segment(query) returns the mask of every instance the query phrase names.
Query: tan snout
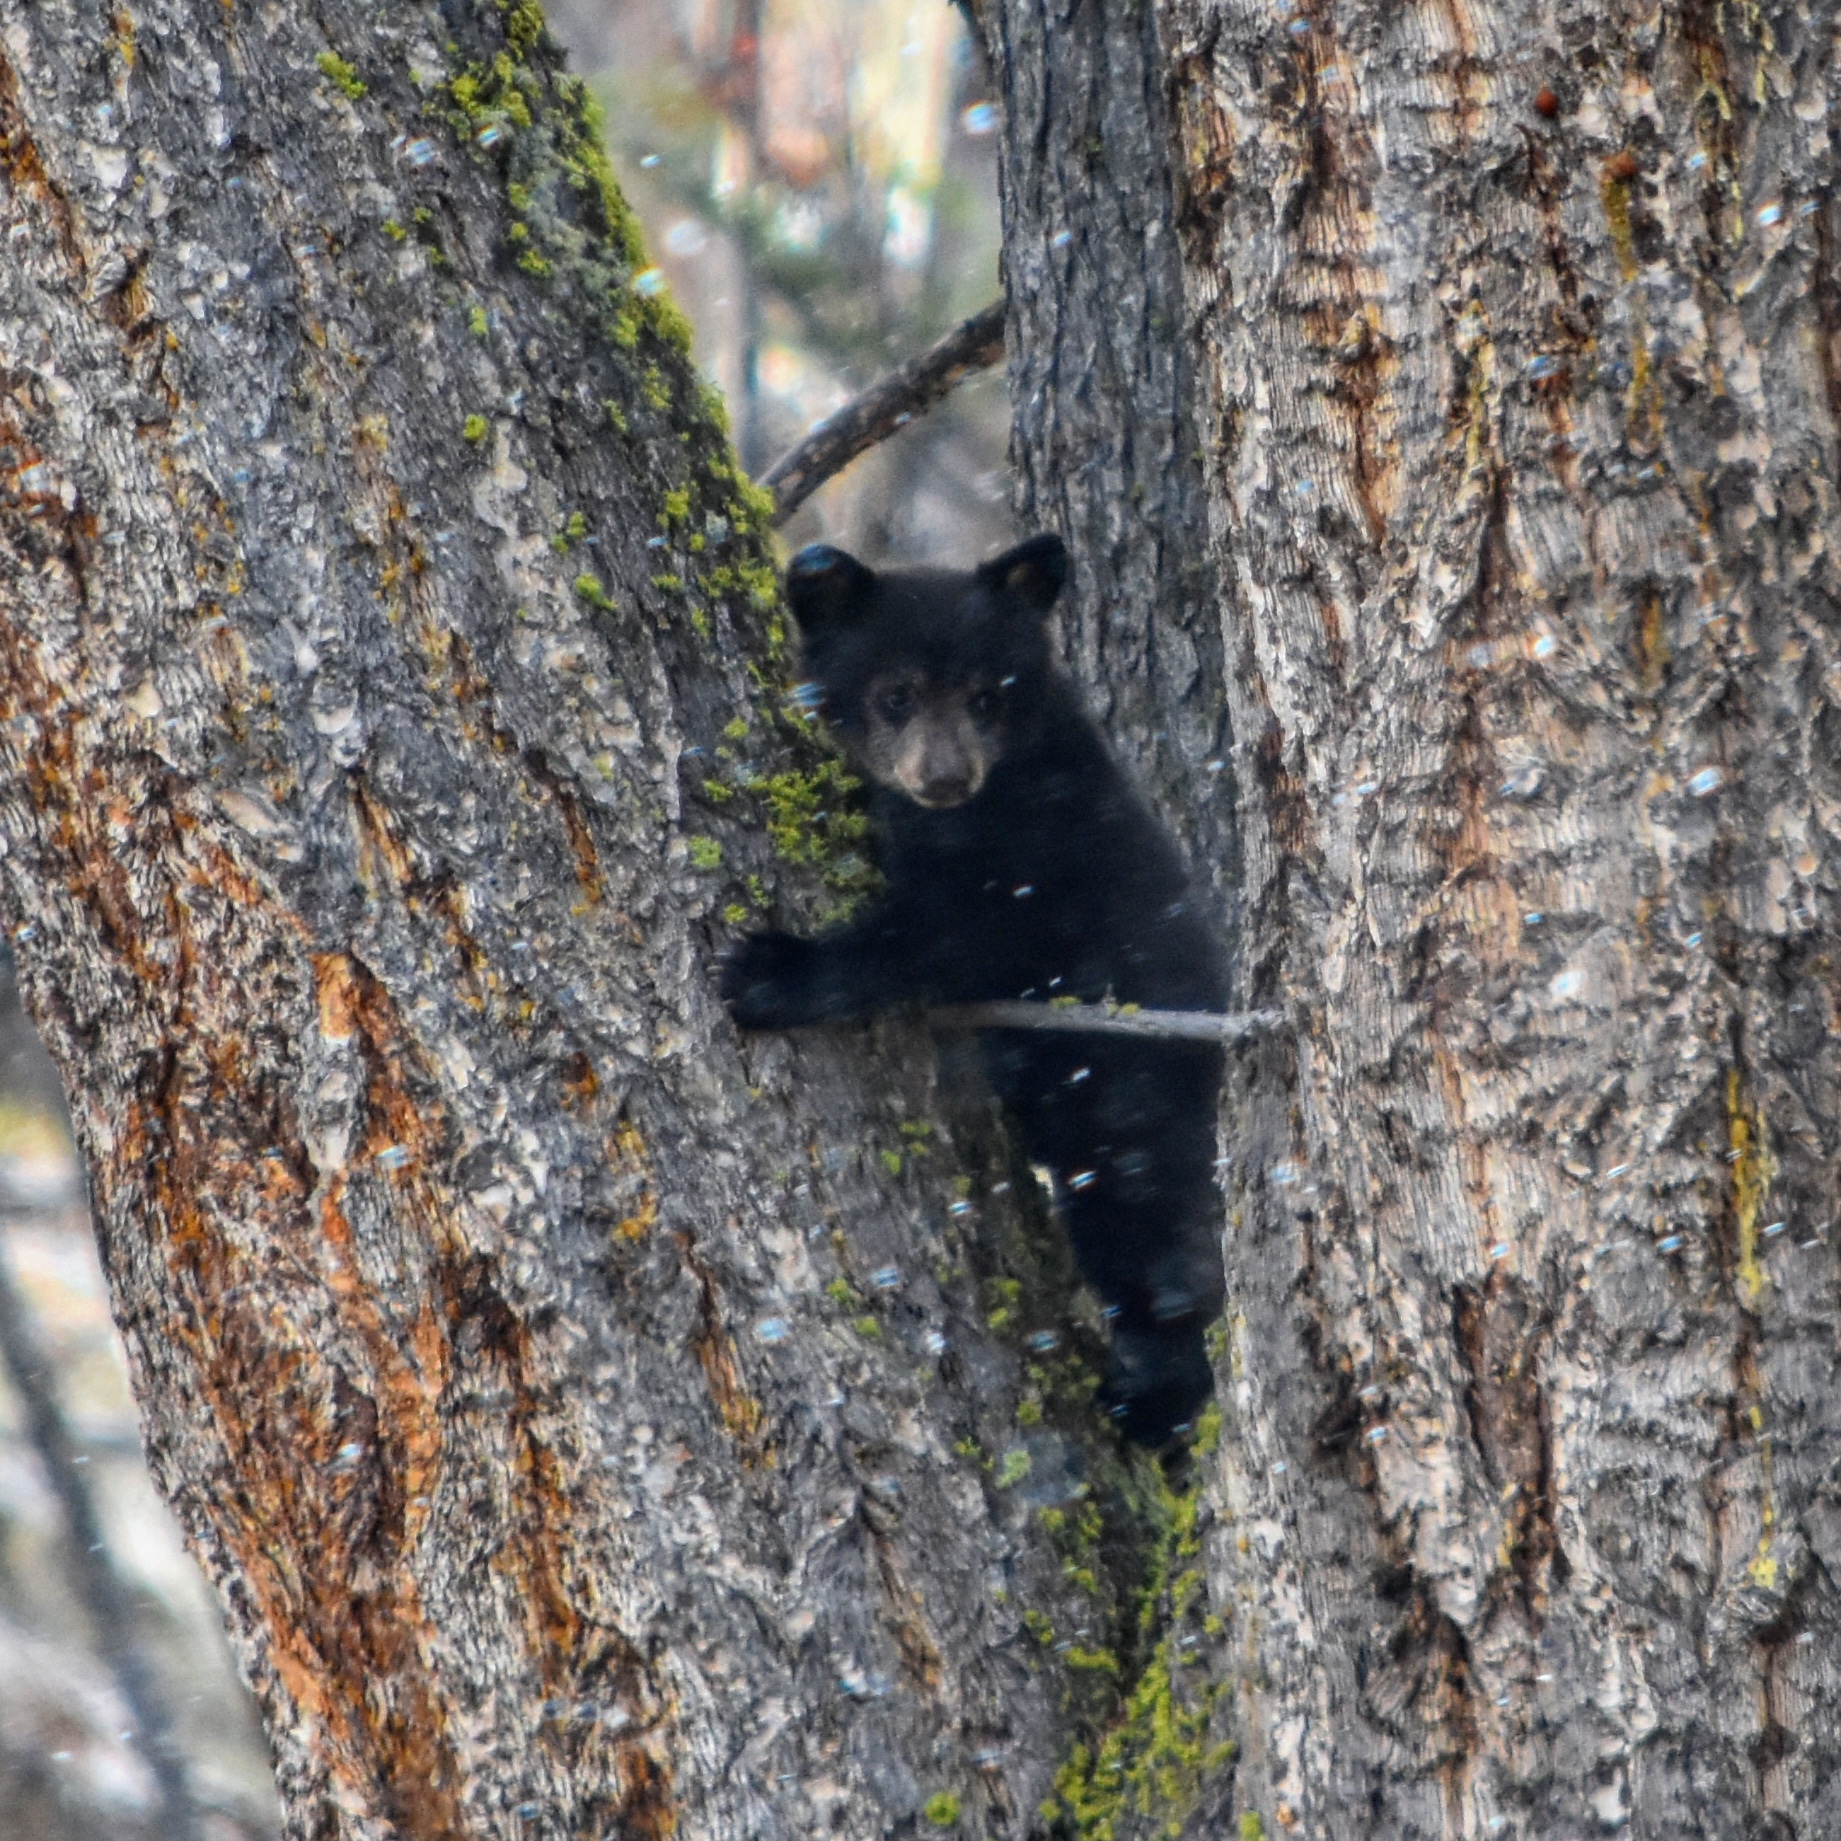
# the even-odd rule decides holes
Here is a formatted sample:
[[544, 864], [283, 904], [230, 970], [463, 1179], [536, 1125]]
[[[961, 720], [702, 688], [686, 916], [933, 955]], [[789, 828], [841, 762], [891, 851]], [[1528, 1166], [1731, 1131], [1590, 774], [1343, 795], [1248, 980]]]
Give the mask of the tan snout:
[[963, 707], [925, 710], [902, 727], [893, 763], [893, 778], [902, 791], [926, 809], [943, 809], [962, 804], [976, 795], [986, 779], [989, 763], [983, 738]]

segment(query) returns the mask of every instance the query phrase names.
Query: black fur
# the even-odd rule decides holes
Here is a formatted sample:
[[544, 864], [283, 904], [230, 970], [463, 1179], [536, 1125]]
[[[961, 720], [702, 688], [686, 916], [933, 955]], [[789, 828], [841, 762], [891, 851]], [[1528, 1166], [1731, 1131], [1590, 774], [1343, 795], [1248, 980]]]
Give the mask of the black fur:
[[[1060, 541], [1039, 536], [974, 572], [919, 571], [879, 574], [822, 545], [802, 552], [789, 570], [789, 595], [802, 630], [804, 666], [845, 749], [874, 775], [877, 736], [900, 731], [880, 714], [902, 706], [877, 686], [906, 681], [964, 725], [970, 708], [992, 764], [973, 797], [933, 810], [886, 783], [871, 786], [887, 894], [853, 925], [813, 940], [766, 932], [744, 940], [723, 969], [722, 992], [740, 1026], [767, 1030], [851, 1017], [899, 1004], [1066, 997], [1219, 1012], [1227, 999], [1223, 957], [1170, 838], [1130, 790], [1049, 654], [1042, 623], [1066, 575]], [[1187, 1423], [1212, 1389], [1202, 1330], [1221, 1307], [1220, 1207], [1212, 1170], [1222, 1051], [1210, 1045], [1019, 1030], [989, 1030], [980, 1037], [993, 1085], [1016, 1119], [1028, 1156], [1050, 1169], [1075, 1256], [1111, 1319], [1113, 1363], [1104, 1398], [1131, 1439], [1160, 1446]]]

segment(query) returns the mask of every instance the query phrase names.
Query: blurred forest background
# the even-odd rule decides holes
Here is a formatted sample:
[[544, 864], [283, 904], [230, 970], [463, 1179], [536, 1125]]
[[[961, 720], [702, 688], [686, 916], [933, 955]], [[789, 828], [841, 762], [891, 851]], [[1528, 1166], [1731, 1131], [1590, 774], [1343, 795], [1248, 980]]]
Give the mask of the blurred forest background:
[[[609, 152], [650, 239], [652, 285], [669, 288], [697, 330], [696, 360], [726, 396], [743, 462], [757, 476], [819, 419], [998, 294], [995, 104], [975, 44], [950, 0], [549, 0], [550, 25], [603, 104]], [[0, 1841], [238, 1841], [276, 1832], [265, 1744], [228, 1659], [214, 1602], [146, 1475], [119, 1347], [113, 1333], [57, 1079], [17, 1004], [11, 957], [0, 946]], [[993, 368], [821, 489], [784, 529], [789, 550], [822, 538], [876, 561], [962, 560], [1009, 539], [1005, 377]]]

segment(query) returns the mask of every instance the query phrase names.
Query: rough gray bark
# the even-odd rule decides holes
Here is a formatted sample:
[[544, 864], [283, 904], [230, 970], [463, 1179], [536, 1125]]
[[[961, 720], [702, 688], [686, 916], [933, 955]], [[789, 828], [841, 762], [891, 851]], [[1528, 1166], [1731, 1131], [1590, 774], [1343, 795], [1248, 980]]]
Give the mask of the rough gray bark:
[[927, 1039], [907, 1025], [740, 1045], [712, 996], [713, 954], [779, 887], [795, 921], [855, 874], [840, 783], [789, 705], [759, 498], [743, 486], [534, 8], [486, 1], [253, 9], [165, 0], [115, 9], [55, 0], [0, 14], [0, 893], [30, 1008], [64, 1073], [154, 1469], [216, 1586], [269, 1729], [293, 1836], [913, 1833], [924, 1809], [993, 1834], [1027, 1829], [1060, 1760], [1111, 1716], [1110, 1675], [1158, 1636], [1137, 1614], [1186, 1550], [1178, 1503], [1095, 1424], [1078, 1350], [1094, 1343], [1053, 1240], [984, 1153], [978, 1105], [942, 1112]]
[[1183, 330], [1182, 278], [1172, 216], [1172, 139], [1156, 14], [1150, 6], [984, 4], [975, 9], [1005, 112], [999, 170], [1004, 214], [1004, 275], [1011, 305], [1013, 448], [1020, 526], [1059, 530], [1076, 560], [1061, 618], [1069, 658], [1119, 750], [1176, 826], [1198, 867], [1213, 877], [1230, 926], [1239, 879], [1222, 639], [1211, 556], [1195, 536], [1207, 526], [1192, 358]]
[[[1834, 1014], [1837, 338], [1834, 9], [1263, 7], [1188, 0], [1142, 10], [1015, 2], [983, 9], [988, 40], [1008, 62], [1007, 252], [1022, 306], [1017, 432], [1031, 499], [1127, 508], [1126, 475], [1083, 464], [1068, 372], [1128, 376], [1141, 307], [1116, 266], [1156, 206], [1119, 216], [1114, 200], [1172, 170], [1208, 513], [1245, 828], [1244, 1003], [1284, 1002], [1298, 1031], [1245, 1066], [1232, 1106], [1230, 1409], [1213, 1500], [1229, 1536], [1209, 1543], [1215, 1610], [1233, 1622], [1241, 1758], [1233, 1796], [1276, 1831], [1332, 1836], [1827, 1835], [1841, 1827], [1836, 1744], [1837, 1447]], [[1200, 518], [1162, 534], [1203, 548]]]
[[[1107, 277], [1123, 238], [1081, 235], [1118, 188], [1108, 110], [1173, 130], [1189, 354], [1199, 379], [1209, 518], [1163, 532], [1214, 560], [1245, 825], [1244, 1002], [1284, 1002], [1297, 1036], [1255, 1060], [1236, 1094], [1228, 1412], [1216, 1498], [1230, 1537], [1209, 1543], [1215, 1610], [1232, 1620], [1242, 1755], [1234, 1795], [1273, 1831], [1327, 1836], [1828, 1835], [1841, 1830], [1836, 1740], [1837, 1389], [1835, 936], [1838, 366], [1833, 8], [1264, 6], [1169, 0], [1154, 50], [1147, 8], [989, 7], [988, 36], [1011, 57], [1007, 240], [1014, 286], [1054, 277], [1020, 354], [1019, 438], [1036, 502], [1083, 473], [1065, 409], [1066, 351], [1107, 350], [1093, 332], [1045, 336]], [[1052, 266], [1058, 210], [1077, 231], [1071, 282]]]

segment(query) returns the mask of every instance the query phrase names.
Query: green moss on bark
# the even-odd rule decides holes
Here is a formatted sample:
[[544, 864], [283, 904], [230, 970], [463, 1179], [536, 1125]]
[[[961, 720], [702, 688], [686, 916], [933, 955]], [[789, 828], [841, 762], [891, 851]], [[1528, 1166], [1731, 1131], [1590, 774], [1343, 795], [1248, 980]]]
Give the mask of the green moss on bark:
[[[1039, 1812], [1058, 1832], [1086, 1841], [1123, 1841], [1126, 1836], [1178, 1837], [1212, 1776], [1231, 1761], [1236, 1746], [1218, 1732], [1224, 1683], [1208, 1678], [1201, 1638], [1210, 1633], [1200, 1561], [1199, 1482], [1177, 1490], [1154, 1463], [1141, 1459], [1138, 1466], [1147, 1486], [1142, 1508], [1151, 1530], [1146, 1577], [1139, 1594], [1131, 1664], [1122, 1668], [1111, 1651], [1068, 1651], [1068, 1665], [1116, 1676], [1120, 1690], [1111, 1710], [1073, 1749], [1055, 1776], [1055, 1794]], [[1065, 1517], [1048, 1532], [1062, 1537], [1076, 1529], [1097, 1549], [1098, 1517], [1089, 1510], [1076, 1523]], [[1198, 1444], [1209, 1445], [1218, 1433], [1219, 1410], [1211, 1406], [1198, 1430]]]

